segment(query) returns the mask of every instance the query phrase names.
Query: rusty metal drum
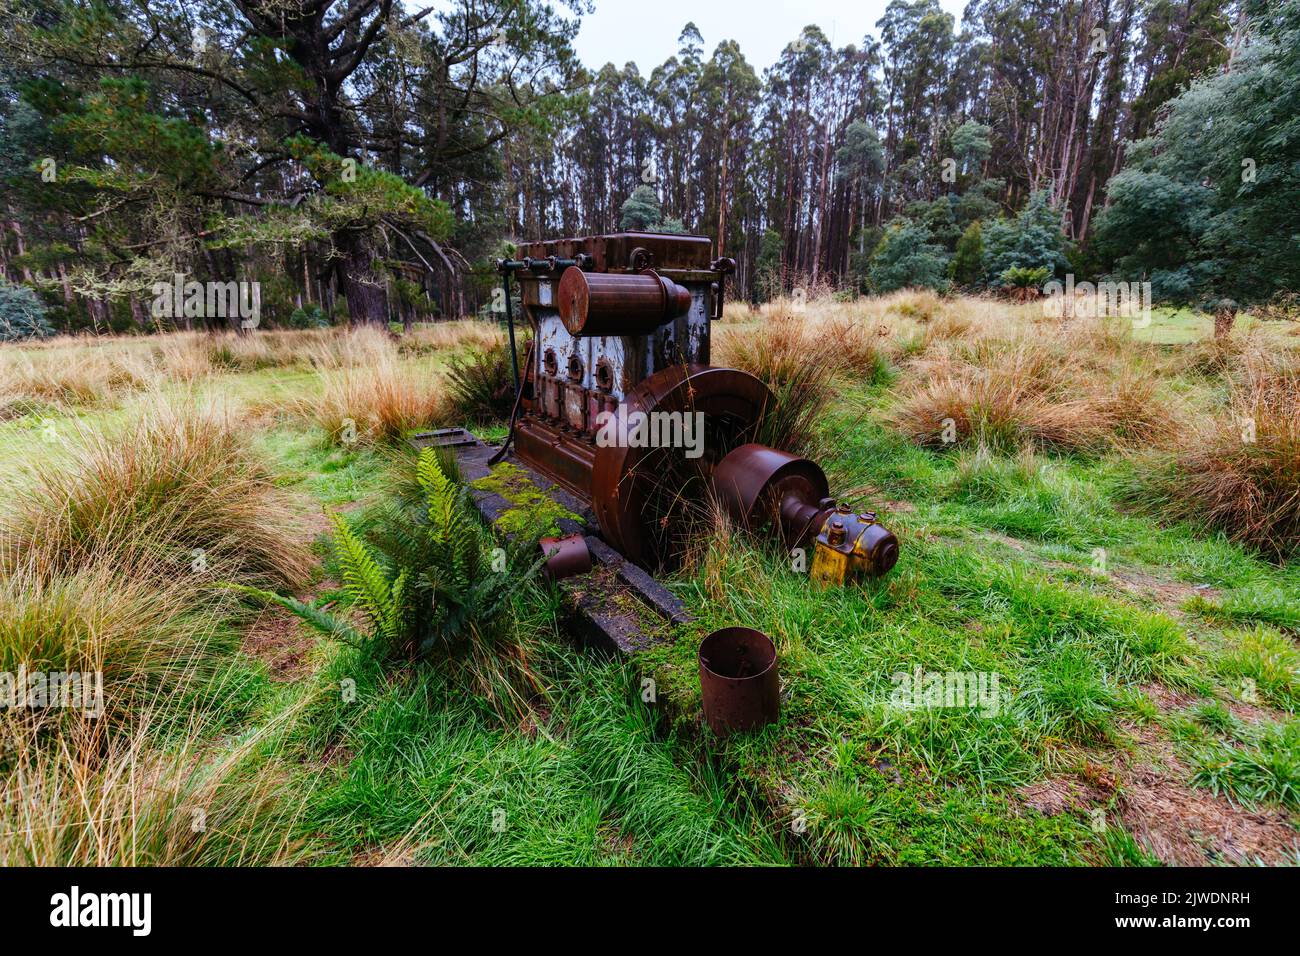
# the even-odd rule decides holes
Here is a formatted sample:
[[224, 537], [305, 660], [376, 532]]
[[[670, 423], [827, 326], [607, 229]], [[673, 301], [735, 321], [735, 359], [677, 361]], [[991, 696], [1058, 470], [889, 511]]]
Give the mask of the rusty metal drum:
[[772, 641], [760, 631], [744, 627], [729, 627], [710, 633], [699, 646], [698, 657], [704, 719], [716, 735], [724, 737], [732, 733], [756, 730], [779, 720], [780, 691], [776, 649]]

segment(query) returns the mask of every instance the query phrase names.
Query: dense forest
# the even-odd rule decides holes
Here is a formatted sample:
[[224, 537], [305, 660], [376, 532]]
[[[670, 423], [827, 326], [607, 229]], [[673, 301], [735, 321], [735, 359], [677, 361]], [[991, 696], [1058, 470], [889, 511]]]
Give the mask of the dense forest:
[[654, 68], [582, 65], [570, 45], [589, 1], [467, 0], [425, 9], [379, 0], [0, 0], [0, 305], [8, 335], [57, 330], [152, 328], [159, 320], [153, 289], [174, 279], [259, 282], [262, 314], [273, 323], [376, 322], [473, 313], [491, 301], [492, 263], [513, 241], [634, 228], [706, 233], [737, 261], [738, 288], [752, 300], [814, 286], [849, 294], [915, 286], [974, 289], [1039, 285], [1051, 275], [1150, 280], [1159, 298], [1219, 310], [1283, 301], [1300, 283], [1300, 2], [1177, 0], [972, 0], [959, 25], [932, 0], [892, 0], [872, 36], [837, 49], [810, 24], [761, 75], [725, 37], [710, 52], [695, 25], [685, 24], [676, 53]]

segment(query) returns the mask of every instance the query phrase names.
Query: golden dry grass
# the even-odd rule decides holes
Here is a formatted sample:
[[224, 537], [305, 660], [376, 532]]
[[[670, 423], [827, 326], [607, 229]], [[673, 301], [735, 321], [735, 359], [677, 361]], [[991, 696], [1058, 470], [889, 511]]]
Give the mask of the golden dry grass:
[[1229, 385], [1228, 400], [1215, 414], [1198, 419], [1177, 452], [1163, 460], [1141, 459], [1138, 464], [1138, 479], [1130, 490], [1132, 499], [1168, 516], [1193, 521], [1215, 529], [1274, 558], [1285, 560], [1300, 553], [1300, 361], [1293, 355], [1248, 347], [1238, 355]]
[[8, 477], [5, 490], [8, 505], [0, 515], [0, 565], [7, 569], [32, 565], [41, 571], [62, 572], [102, 559], [120, 568], [169, 566], [172, 574], [208, 573], [278, 587], [299, 587], [314, 565], [297, 529], [296, 515], [263, 462], [251, 450], [235, 413], [227, 406], [193, 397], [172, 399], [154, 395], [141, 403], [141, 412], [124, 427], [110, 431], [81, 427], [64, 435], [43, 454], [30, 457], [23, 472]]
[[65, 408], [98, 405], [119, 401], [132, 393], [170, 383], [188, 383], [224, 373], [280, 368], [331, 369], [359, 367], [400, 358], [468, 347], [490, 348], [501, 343], [505, 335], [497, 324], [471, 319], [415, 326], [409, 334], [398, 338], [382, 328], [299, 330], [257, 330], [248, 334], [185, 332], [129, 337], [59, 337], [37, 342], [0, 346], [0, 419], [18, 417], [44, 405]]
[[405, 366], [389, 355], [368, 364], [322, 373], [320, 394], [293, 403], [294, 411], [302, 418], [322, 428], [331, 442], [341, 444], [390, 444], [398, 441], [409, 431], [434, 425], [441, 418], [445, 405], [441, 383], [426, 370]]
[[1143, 373], [1139, 366], [1122, 361], [1099, 369], [1096, 352], [1083, 359], [1077, 338], [1068, 334], [1053, 337], [1028, 334], [1009, 339], [986, 339], [973, 343], [959, 342], [931, 349], [912, 363], [901, 386], [899, 400], [887, 417], [891, 424], [919, 444], [936, 447], [973, 442], [1006, 452], [1028, 442], [1064, 450], [1099, 452], [1111, 447], [1163, 444], [1178, 436], [1179, 416], [1174, 398], [1162, 395], [1159, 380]]
[[0, 731], [14, 756], [0, 783], [0, 866], [197, 866], [290, 865], [304, 858], [296, 824], [304, 805], [304, 788], [276, 762], [261, 755], [283, 716], [224, 751], [213, 748], [209, 734], [199, 725], [164, 747], [149, 730], [162, 717], [147, 711], [138, 714], [127, 729], [113, 733], [103, 720], [83, 720], [76, 729], [53, 742], [35, 740], [32, 732], [0, 720]]
[[733, 322], [718, 328], [715, 350], [717, 360], [755, 373], [778, 392], [778, 408], [786, 410], [772, 439], [788, 447], [809, 448], [815, 421], [832, 395], [836, 375], [860, 382], [880, 382], [892, 366], [901, 373], [888, 423], [920, 444], [938, 447], [969, 442], [1011, 451], [1026, 443], [1098, 453], [1112, 447], [1163, 445], [1177, 437], [1184, 404], [1160, 385], [1164, 362], [1155, 347], [1135, 342], [1122, 322], [1077, 319], [1066, 323], [1046, 315], [1040, 305], [938, 295], [913, 289], [882, 297], [842, 302], [827, 298], [812, 303], [781, 298], [754, 311], [733, 302]]
[[989, 310], [960, 306], [951, 314], [931, 313], [920, 336], [902, 350], [904, 374], [887, 421], [918, 444], [936, 447], [970, 442], [1009, 452], [1028, 442], [1067, 451], [1101, 452], [1114, 447], [1163, 446], [1179, 437], [1184, 404], [1162, 384], [1167, 362], [1155, 347], [1133, 341], [1123, 321], [1080, 319], [1064, 322], [1043, 316], [1039, 307], [992, 304]]
[[[52, 574], [35, 559], [0, 576], [0, 673], [18, 674], [20, 670], [101, 675], [103, 720], [118, 723], [132, 719], [135, 715], [179, 699], [216, 674], [235, 645], [217, 626], [224, 599], [199, 575], [177, 575], [172, 567], [136, 568], [128, 575], [107, 560], [94, 560], [79, 567]], [[56, 723], [80, 711], [31, 709], [12, 711], [14, 721], [25, 715], [33, 726]]]
[[194, 405], [150, 393], [126, 425], [111, 431], [78, 428], [28, 462], [25, 474], [10, 477], [0, 525], [0, 673], [90, 673], [102, 695], [4, 709], [0, 714], [0, 865], [227, 865], [293, 862], [301, 856], [294, 822], [303, 802], [303, 790], [268, 755], [270, 728], [265, 725], [227, 749], [202, 715], [237, 688], [224, 688], [238, 646], [236, 597], [220, 583], [227, 578], [289, 588], [303, 586], [314, 564], [288, 502], [248, 443], [250, 435], [230, 409], [186, 396]]
[[722, 327], [715, 337], [713, 353], [716, 363], [748, 371], [766, 384], [775, 396], [757, 440], [792, 452], [810, 453], [818, 419], [832, 397], [836, 376], [844, 376], [862, 383], [874, 383], [886, 373], [889, 365], [889, 349], [880, 337], [868, 333], [861, 324], [845, 314], [787, 302], [783, 308], [772, 308], [756, 327]]

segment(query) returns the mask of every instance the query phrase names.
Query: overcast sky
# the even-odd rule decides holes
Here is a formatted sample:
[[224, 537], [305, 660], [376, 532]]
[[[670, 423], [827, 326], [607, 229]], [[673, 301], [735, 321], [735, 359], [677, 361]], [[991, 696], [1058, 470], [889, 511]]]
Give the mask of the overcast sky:
[[[634, 60], [644, 75], [677, 51], [677, 38], [686, 22], [694, 22], [704, 38], [704, 57], [708, 57], [722, 39], [736, 39], [748, 62], [760, 73], [778, 59], [782, 50], [810, 23], [818, 24], [836, 47], [860, 42], [867, 33], [879, 37], [875, 27], [889, 0], [595, 0], [595, 13], [584, 17], [574, 45], [584, 64], [595, 69], [610, 61], [620, 67]], [[966, 0], [940, 0], [941, 6], [959, 22]]]

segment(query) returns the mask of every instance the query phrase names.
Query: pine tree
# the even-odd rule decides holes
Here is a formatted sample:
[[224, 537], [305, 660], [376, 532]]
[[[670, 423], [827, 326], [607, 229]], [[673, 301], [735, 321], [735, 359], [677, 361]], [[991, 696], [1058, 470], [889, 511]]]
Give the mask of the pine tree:
[[620, 208], [620, 229], [627, 231], [649, 231], [658, 227], [662, 219], [662, 213], [659, 198], [652, 186], [642, 185], [637, 187]]
[[953, 259], [950, 264], [950, 277], [959, 285], [965, 287], [973, 287], [981, 284], [984, 275], [983, 264], [983, 242], [980, 222], [976, 219], [963, 233], [957, 244]]

